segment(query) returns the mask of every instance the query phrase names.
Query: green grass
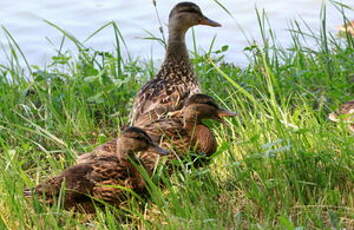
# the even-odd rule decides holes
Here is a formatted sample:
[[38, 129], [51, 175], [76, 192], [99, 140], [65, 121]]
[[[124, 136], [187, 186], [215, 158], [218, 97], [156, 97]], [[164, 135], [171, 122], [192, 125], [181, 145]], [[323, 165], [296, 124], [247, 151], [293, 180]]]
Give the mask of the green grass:
[[[132, 198], [128, 203], [123, 215], [112, 209], [100, 210], [96, 217], [76, 214], [62, 210], [59, 206], [47, 207], [34, 200], [25, 199], [22, 192], [25, 187], [29, 187], [73, 164], [78, 154], [88, 151], [118, 135], [119, 127], [127, 123], [132, 99], [142, 84], [152, 77], [157, 70], [153, 63], [131, 58], [123, 59], [121, 53], [125, 43], [116, 24], [110, 23], [101, 27], [89, 39], [101, 30], [112, 25], [116, 39], [116, 47], [112, 54], [88, 49], [72, 35], [54, 25], [63, 35], [63, 42], [74, 42], [78, 49], [77, 55], [59, 48], [58, 53], [46, 67], [31, 66], [26, 60], [14, 38], [7, 32], [10, 44], [8, 64], [0, 66], [0, 200], [0, 229], [113, 229], [285, 229], [289, 230], [312, 229], [354, 229], [354, 135], [349, 133], [345, 124], [335, 124], [328, 121], [327, 114], [337, 108], [339, 104], [354, 98], [354, 39], [348, 35], [340, 39], [328, 33], [325, 28], [325, 14], [322, 15], [323, 26], [318, 34], [295, 21], [289, 31], [293, 43], [288, 49], [279, 47], [263, 13], [258, 12], [263, 42], [245, 48], [251, 63], [243, 69], [223, 61], [223, 54], [228, 51], [226, 45], [218, 51], [211, 47], [209, 51], [203, 54], [192, 52], [193, 63], [205, 92], [216, 98], [222, 105], [238, 112], [241, 116], [228, 120], [228, 126], [210, 122], [219, 143], [219, 149], [210, 165], [199, 169], [187, 168], [178, 171], [170, 178], [162, 177], [166, 185], [163, 189], [150, 184], [151, 197], [146, 200]], [[304, 38], [316, 41], [317, 47], [307, 47]]]

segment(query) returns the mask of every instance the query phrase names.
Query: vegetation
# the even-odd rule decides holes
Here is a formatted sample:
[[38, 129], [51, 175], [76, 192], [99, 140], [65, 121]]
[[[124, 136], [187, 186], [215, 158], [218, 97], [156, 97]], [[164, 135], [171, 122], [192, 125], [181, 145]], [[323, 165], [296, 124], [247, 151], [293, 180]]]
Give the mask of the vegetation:
[[[109, 53], [88, 49], [73, 36], [53, 24], [63, 35], [63, 42], [74, 42], [78, 49], [78, 55], [59, 49], [57, 54], [45, 68], [29, 65], [13, 37], [3, 28], [9, 39], [11, 48], [8, 54], [8, 64], [0, 66], [0, 188], [0, 229], [246, 229], [354, 229], [354, 135], [349, 133], [345, 125], [328, 122], [327, 114], [336, 109], [339, 104], [354, 98], [354, 39], [348, 35], [340, 39], [326, 31], [324, 12], [321, 20], [323, 25], [319, 34], [295, 22], [289, 32], [292, 38], [291, 48], [279, 47], [263, 13], [258, 12], [260, 27], [263, 38], [262, 44], [252, 44], [244, 49], [250, 58], [250, 64], [242, 69], [223, 61], [223, 55], [227, 50], [227, 45], [216, 51], [211, 44], [210, 51], [201, 54], [196, 51], [190, 53], [201, 83], [206, 93], [217, 98], [223, 105], [239, 113], [238, 117], [227, 121], [227, 125], [211, 123], [219, 144], [218, 152], [214, 156], [211, 164], [203, 168], [183, 167], [175, 172], [171, 178], [159, 175], [166, 185], [162, 188], [150, 182], [149, 190], [152, 196], [143, 199], [134, 197], [127, 202], [124, 212], [108, 207], [104, 210], [99, 210], [97, 216], [88, 216], [61, 210], [60, 203], [52, 208], [41, 204], [37, 200], [24, 198], [22, 190], [31, 186], [73, 164], [78, 154], [86, 152], [118, 135], [120, 127], [127, 123], [130, 105], [133, 97], [144, 82], [153, 77], [157, 67], [154, 63], [122, 58], [121, 52], [124, 42], [115, 23], [106, 24], [96, 32], [112, 25], [117, 42], [115, 52]], [[307, 48], [305, 40], [310, 40], [318, 44]]]

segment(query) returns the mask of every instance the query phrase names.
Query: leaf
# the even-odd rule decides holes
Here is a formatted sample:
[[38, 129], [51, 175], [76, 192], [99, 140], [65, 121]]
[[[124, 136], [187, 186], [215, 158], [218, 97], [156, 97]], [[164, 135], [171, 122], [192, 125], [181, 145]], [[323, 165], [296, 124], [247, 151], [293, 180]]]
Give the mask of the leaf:
[[100, 104], [104, 102], [104, 99], [102, 98], [103, 92], [101, 92], [97, 93], [97, 94], [93, 96], [88, 98], [89, 103], [90, 102], [93, 102], [97, 104]]
[[84, 78], [84, 81], [89, 83], [92, 82], [93, 82], [99, 79], [99, 76], [97, 75], [93, 76], [88, 76]]

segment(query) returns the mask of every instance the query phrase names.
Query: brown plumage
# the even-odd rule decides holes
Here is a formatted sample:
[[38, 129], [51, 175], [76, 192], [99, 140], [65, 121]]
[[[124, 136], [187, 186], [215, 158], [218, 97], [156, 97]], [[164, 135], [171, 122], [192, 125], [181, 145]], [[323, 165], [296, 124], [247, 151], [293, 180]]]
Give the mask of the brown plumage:
[[345, 103], [339, 107], [338, 111], [330, 113], [328, 117], [331, 120], [335, 122], [339, 122], [342, 121], [346, 123], [348, 123], [348, 127], [353, 133], [354, 131], [354, 100]]
[[150, 81], [145, 84], [140, 91], [135, 99], [131, 116], [131, 124], [139, 126], [151, 120], [156, 119], [165, 113], [178, 110], [182, 108], [184, 102], [189, 96], [200, 92], [200, 88], [189, 59], [185, 41], [185, 34], [189, 28], [196, 25], [221, 26], [220, 24], [209, 19], [203, 15], [200, 9], [196, 4], [188, 2], [183, 2], [178, 4], [171, 10], [168, 27], [169, 31], [169, 36], [165, 59], [158, 74]]
[[[236, 116], [236, 113], [220, 108], [212, 97], [202, 94], [195, 94], [187, 99], [182, 110], [173, 113], [171, 116], [156, 120], [146, 124], [142, 128], [151, 136], [152, 140], [160, 144], [164, 148], [172, 150], [169, 155], [169, 159], [184, 158], [185, 154], [191, 151], [209, 156], [215, 152], [217, 148], [217, 142], [211, 130], [207, 126], [202, 123], [202, 120], [209, 119], [213, 119], [221, 122], [224, 117]], [[147, 169], [153, 170], [159, 157], [155, 152], [147, 151], [140, 154], [139, 157], [144, 163]]]
[[[117, 207], [126, 199], [127, 192], [123, 189], [142, 191], [145, 189], [145, 183], [143, 178], [135, 167], [132, 161], [138, 164], [139, 160], [135, 155], [138, 151], [156, 151], [160, 154], [167, 154], [167, 151], [158, 147], [144, 131], [138, 128], [133, 127], [129, 127], [123, 131], [120, 137], [101, 149], [99, 154], [90, 155], [90, 160], [87, 159], [65, 170], [59, 175], [52, 178], [38, 185], [32, 190], [25, 190], [25, 196], [32, 196], [34, 192], [47, 203], [52, 204], [54, 200], [58, 198], [61, 188], [65, 188], [64, 193], [63, 205], [65, 209], [71, 209], [88, 213], [94, 212], [94, 203], [92, 199], [108, 203]], [[124, 186], [124, 189], [119, 188]]]
[[[191, 151], [208, 156], [209, 156], [215, 152], [217, 148], [217, 143], [212, 131], [207, 126], [202, 123], [202, 120], [207, 119], [213, 119], [219, 121], [223, 121], [223, 117], [235, 116], [237, 114], [221, 108], [220, 108], [212, 97], [202, 94], [195, 94], [187, 99], [182, 109], [179, 111], [174, 112], [163, 118], [146, 123], [141, 128], [145, 130], [155, 143], [160, 143], [161, 147], [171, 150], [168, 156], [169, 160], [176, 159], [183, 159], [186, 154]], [[148, 173], [152, 174], [152, 173], [159, 164], [160, 155], [152, 151], [146, 151], [139, 153], [138, 157], [143, 163]], [[79, 163], [84, 163], [91, 162], [93, 158], [112, 147], [112, 145], [108, 143], [97, 148], [91, 153], [85, 154], [80, 156], [77, 161]], [[169, 165], [167, 161], [167, 166]]]

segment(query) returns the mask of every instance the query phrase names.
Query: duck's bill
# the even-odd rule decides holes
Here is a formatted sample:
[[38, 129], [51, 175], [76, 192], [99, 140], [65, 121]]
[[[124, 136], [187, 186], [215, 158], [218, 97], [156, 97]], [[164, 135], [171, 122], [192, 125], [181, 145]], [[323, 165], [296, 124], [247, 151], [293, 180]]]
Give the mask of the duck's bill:
[[214, 27], [221, 27], [222, 25], [217, 22], [210, 19], [204, 16], [202, 20], [201, 20], [199, 24], [202, 25], [206, 25]]
[[223, 118], [228, 117], [233, 117], [238, 115], [237, 113], [227, 110], [223, 109], [219, 109], [218, 114], [217, 112], [216, 120], [224, 124], [225, 124], [225, 122]]
[[155, 144], [155, 145], [150, 146], [148, 150], [149, 151], [155, 152], [161, 155], [168, 155], [170, 152], [167, 150], [162, 148]]
[[233, 117], [239, 115], [235, 112], [233, 112], [225, 109], [221, 109], [218, 111], [218, 115], [220, 118], [227, 117]]

